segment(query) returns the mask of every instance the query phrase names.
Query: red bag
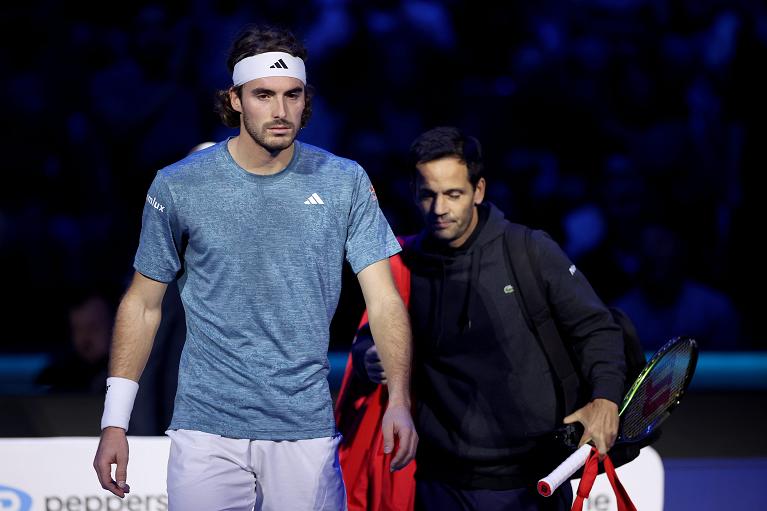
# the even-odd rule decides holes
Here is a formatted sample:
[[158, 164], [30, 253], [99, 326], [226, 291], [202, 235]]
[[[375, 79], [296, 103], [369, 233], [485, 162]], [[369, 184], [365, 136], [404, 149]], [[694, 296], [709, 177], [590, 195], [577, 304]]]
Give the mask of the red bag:
[[[588, 496], [591, 490], [599, 470], [599, 453], [593, 447], [583, 469], [583, 474], [580, 481], [572, 508], [572, 511], [582, 511], [583, 503]], [[619, 511], [636, 511], [636, 508], [619, 480], [612, 462], [607, 455], [603, 461], [604, 470], [616, 496], [617, 506]]]
[[[385, 386], [377, 386], [372, 393], [362, 392], [355, 384], [352, 374], [352, 363], [350, 354], [336, 405], [336, 421], [344, 439], [338, 450], [343, 478], [346, 486], [349, 511], [410, 511], [414, 508], [415, 494], [415, 460], [398, 472], [389, 472], [392, 454], [384, 454], [381, 422], [388, 403], [388, 394]], [[407, 305], [409, 301], [410, 272], [397, 254], [390, 259], [392, 274], [403, 301]], [[365, 313], [359, 325], [367, 324], [367, 313]]]

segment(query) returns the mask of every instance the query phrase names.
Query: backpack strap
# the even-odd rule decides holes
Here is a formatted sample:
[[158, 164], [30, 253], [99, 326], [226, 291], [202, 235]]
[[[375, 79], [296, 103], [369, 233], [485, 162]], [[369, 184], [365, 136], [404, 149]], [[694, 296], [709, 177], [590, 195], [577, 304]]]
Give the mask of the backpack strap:
[[540, 270], [536, 256], [537, 252], [532, 249], [531, 235], [532, 230], [523, 225], [511, 223], [504, 232], [504, 246], [508, 269], [517, 286], [516, 295], [520, 303], [520, 308], [530, 328], [541, 343], [550, 365], [560, 384], [561, 401], [563, 416], [573, 412], [576, 408], [578, 400], [580, 379], [573, 365], [570, 355], [563, 342], [549, 308], [543, 289]]

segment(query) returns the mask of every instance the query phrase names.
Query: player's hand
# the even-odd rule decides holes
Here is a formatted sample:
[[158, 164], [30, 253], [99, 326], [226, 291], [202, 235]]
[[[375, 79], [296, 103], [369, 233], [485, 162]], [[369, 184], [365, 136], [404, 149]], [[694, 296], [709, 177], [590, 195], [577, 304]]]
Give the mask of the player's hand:
[[601, 460], [616, 441], [619, 425], [618, 405], [606, 399], [597, 398], [565, 418], [563, 423], [568, 424], [578, 421], [584, 426], [584, 432], [579, 443], [579, 447], [592, 440], [600, 455]]
[[387, 382], [383, 366], [377, 351], [375, 344], [366, 350], [364, 357], [364, 367], [370, 381], [377, 384], [386, 384]]
[[418, 441], [418, 436], [408, 407], [401, 404], [390, 404], [387, 409], [383, 417], [382, 426], [384, 453], [389, 454], [396, 450], [390, 466], [392, 472], [404, 468], [414, 458]]
[[[130, 488], [127, 483], [128, 445], [125, 429], [116, 427], [107, 427], [102, 432], [98, 448], [95, 456], [93, 465], [102, 487], [120, 498], [124, 498], [126, 494], [130, 492]], [[112, 479], [111, 466], [116, 463], [115, 478]]]

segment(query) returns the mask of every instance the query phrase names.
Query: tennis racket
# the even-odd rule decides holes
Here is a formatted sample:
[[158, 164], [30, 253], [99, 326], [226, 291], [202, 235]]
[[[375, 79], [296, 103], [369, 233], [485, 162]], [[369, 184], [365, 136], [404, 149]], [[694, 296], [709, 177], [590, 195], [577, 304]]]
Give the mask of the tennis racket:
[[[637, 443], [649, 437], [660, 424], [665, 421], [679, 403], [691, 380], [697, 363], [698, 347], [696, 341], [690, 337], [674, 337], [656, 352], [639, 375], [625, 397], [619, 410], [620, 420], [619, 435], [615, 442]], [[538, 481], [537, 489], [542, 496], [551, 496], [556, 489], [585, 464], [592, 447], [587, 443], [579, 448], [547, 476]]]

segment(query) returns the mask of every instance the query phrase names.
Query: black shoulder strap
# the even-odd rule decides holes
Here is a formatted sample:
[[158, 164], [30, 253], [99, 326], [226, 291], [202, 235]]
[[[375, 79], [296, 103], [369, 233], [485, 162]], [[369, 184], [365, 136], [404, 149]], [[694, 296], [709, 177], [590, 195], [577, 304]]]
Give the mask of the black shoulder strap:
[[560, 382], [565, 415], [571, 413], [576, 409], [578, 399], [579, 379], [567, 350], [562, 340], [550, 311], [543, 290], [540, 271], [533, 251], [531, 251], [531, 229], [525, 226], [511, 223], [507, 228], [504, 235], [506, 258], [510, 273], [517, 285], [516, 295], [520, 303], [521, 309], [529, 326], [541, 343], [554, 373]]

